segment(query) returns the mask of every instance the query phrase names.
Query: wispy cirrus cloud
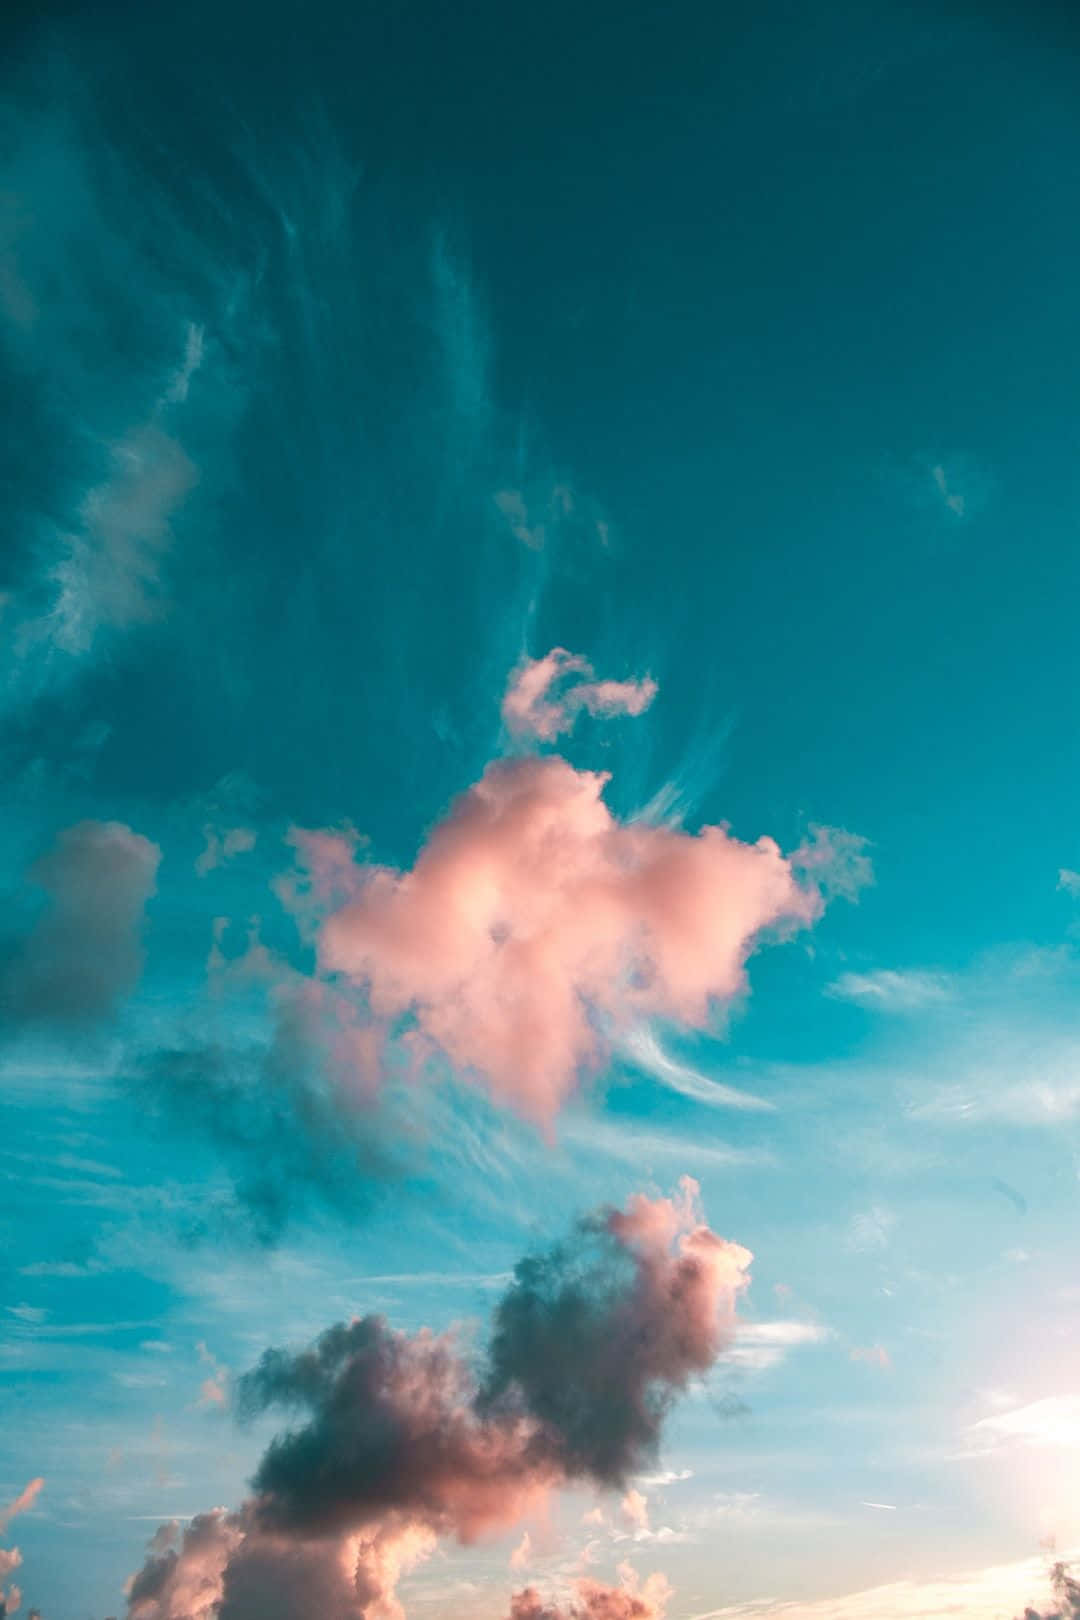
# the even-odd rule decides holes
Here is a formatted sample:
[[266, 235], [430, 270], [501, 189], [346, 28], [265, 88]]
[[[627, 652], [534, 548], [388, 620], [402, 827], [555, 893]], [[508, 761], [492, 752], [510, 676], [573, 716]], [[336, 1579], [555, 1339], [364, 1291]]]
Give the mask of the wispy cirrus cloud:
[[1057, 1449], [1075, 1449], [1080, 1447], [1080, 1395], [1054, 1395], [997, 1412], [976, 1422], [970, 1431], [978, 1440], [992, 1446], [1006, 1445], [1012, 1443]]
[[912, 1012], [944, 1004], [952, 998], [953, 986], [946, 975], [926, 971], [881, 969], [867, 972], [846, 972], [826, 986], [826, 995], [890, 1013]]
[[674, 1092], [709, 1107], [751, 1112], [775, 1112], [777, 1105], [770, 1100], [711, 1079], [696, 1070], [673, 1059], [665, 1052], [651, 1029], [642, 1028], [632, 1032], [626, 1039], [623, 1047], [636, 1065]]
[[816, 1600], [785, 1600], [769, 1599], [712, 1609], [694, 1615], [691, 1620], [867, 1620], [943, 1620], [943, 1616], [964, 1616], [964, 1620], [1002, 1620], [1003, 1615], [1022, 1614], [1022, 1620], [1041, 1620], [1028, 1606], [1032, 1603], [1047, 1604], [1047, 1620], [1068, 1620], [1072, 1610], [1054, 1607], [1057, 1567], [1042, 1556], [1023, 1560], [955, 1573], [904, 1578], [869, 1589], [844, 1592]]
[[744, 1321], [738, 1326], [734, 1345], [724, 1353], [723, 1361], [727, 1364], [751, 1371], [762, 1371], [777, 1365], [793, 1350], [808, 1346], [825, 1344], [833, 1338], [832, 1330], [823, 1324], [810, 1321], [788, 1320], [769, 1321]]

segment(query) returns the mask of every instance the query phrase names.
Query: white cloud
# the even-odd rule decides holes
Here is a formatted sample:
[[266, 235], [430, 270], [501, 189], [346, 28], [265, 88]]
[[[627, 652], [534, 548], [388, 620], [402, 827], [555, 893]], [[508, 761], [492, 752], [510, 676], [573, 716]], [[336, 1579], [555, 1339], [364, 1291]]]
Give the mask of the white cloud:
[[951, 982], [945, 975], [918, 970], [902, 971], [884, 969], [865, 973], [846, 972], [826, 987], [826, 994], [837, 999], [847, 1000], [887, 1012], [904, 1013], [946, 1002], [952, 997]]
[[633, 1032], [625, 1043], [626, 1050], [634, 1063], [670, 1090], [711, 1107], [747, 1111], [774, 1112], [776, 1105], [768, 1100], [710, 1079], [697, 1071], [674, 1060], [665, 1053], [651, 1030], [643, 1028]]
[[621, 1124], [593, 1117], [577, 1121], [571, 1115], [560, 1127], [560, 1137], [582, 1153], [619, 1159], [631, 1164], [641, 1171], [652, 1165], [680, 1164], [691, 1168], [707, 1165], [726, 1168], [745, 1167], [769, 1168], [776, 1166], [775, 1156], [766, 1149], [740, 1148], [718, 1140], [642, 1130], [635, 1123]]
[[887, 1247], [897, 1219], [890, 1210], [876, 1206], [854, 1216], [849, 1227], [847, 1245], [853, 1251], [859, 1253], [880, 1252]]
[[931, 470], [931, 475], [946, 508], [959, 518], [963, 518], [965, 514], [966, 504], [964, 495], [951, 487], [949, 476], [943, 464], [936, 464]]
[[1080, 1447], [1080, 1394], [1048, 1397], [981, 1419], [972, 1426], [972, 1433], [994, 1444], [1015, 1443], [1058, 1449], [1075, 1449]]
[[744, 1322], [738, 1326], [735, 1345], [722, 1357], [725, 1363], [753, 1371], [762, 1370], [776, 1365], [794, 1348], [826, 1342], [832, 1338], [832, 1331], [824, 1325], [812, 1322], [788, 1320]]
[[945, 1620], [946, 1616], [963, 1616], [965, 1620], [998, 1620], [1022, 1612], [1027, 1603], [1050, 1606], [1052, 1602], [1049, 1563], [1043, 1556], [958, 1574], [903, 1579], [867, 1590], [808, 1601], [784, 1601], [772, 1598], [715, 1609], [693, 1616], [691, 1620], [868, 1620]]

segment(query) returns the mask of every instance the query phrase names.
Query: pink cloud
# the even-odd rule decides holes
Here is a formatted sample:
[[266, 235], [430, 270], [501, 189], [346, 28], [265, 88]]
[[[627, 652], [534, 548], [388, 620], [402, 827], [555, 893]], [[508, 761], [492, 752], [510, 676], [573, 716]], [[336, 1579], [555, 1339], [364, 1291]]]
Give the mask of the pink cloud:
[[566, 1604], [544, 1602], [535, 1588], [527, 1588], [515, 1595], [511, 1604], [509, 1620], [662, 1620], [671, 1589], [664, 1575], [654, 1573], [640, 1585], [627, 1565], [620, 1568], [621, 1583], [617, 1587], [586, 1579], [575, 1582], [575, 1596]]
[[636, 1530], [647, 1531], [649, 1527], [648, 1503], [646, 1497], [635, 1488], [631, 1488], [624, 1497], [620, 1505], [620, 1510], [624, 1519]]
[[870, 1347], [856, 1347], [850, 1353], [850, 1360], [876, 1366], [883, 1370], [890, 1370], [892, 1366], [891, 1359], [886, 1349], [878, 1344]]
[[[706, 1028], [715, 1007], [743, 991], [745, 961], [766, 928], [787, 932], [811, 924], [823, 909], [822, 883], [831, 882], [836, 852], [820, 840], [789, 859], [769, 837], [746, 845], [717, 825], [691, 835], [678, 828], [618, 822], [602, 799], [607, 774], [576, 770], [560, 757], [496, 760], [435, 827], [410, 872], [372, 864], [347, 873], [353, 897], [328, 915], [316, 934], [322, 971], [343, 975], [365, 994], [373, 1021], [385, 1029], [410, 1014], [414, 1044], [486, 1083], [495, 1098], [548, 1125], [584, 1073], [597, 1069], [610, 1054], [613, 1041], [652, 1016]], [[325, 859], [318, 854], [306, 894], [346, 877], [336, 846]]]
[[[32, 1508], [44, 1484], [43, 1478], [35, 1478], [9, 1503], [0, 1509], [0, 1534], [4, 1533], [12, 1519]], [[21, 1605], [22, 1593], [20, 1587], [12, 1581], [4, 1590], [0, 1584], [0, 1617], [14, 1615]], [[7, 1549], [0, 1548], [0, 1583], [4, 1582], [23, 1563], [20, 1549], [15, 1547]]]
[[[521, 1266], [496, 1315], [486, 1380], [452, 1335], [395, 1333], [377, 1316], [337, 1325], [299, 1355], [270, 1350], [241, 1386], [242, 1403], [253, 1413], [280, 1406], [294, 1423], [270, 1445], [254, 1477], [254, 1495], [233, 1514], [219, 1509], [155, 1534], [143, 1567], [128, 1583], [129, 1620], [322, 1620], [404, 1620], [396, 1589], [399, 1578], [449, 1536], [464, 1544], [506, 1530], [542, 1511], [551, 1492], [576, 1480], [615, 1485], [654, 1451], [669, 1401], [693, 1372], [705, 1370], [732, 1332], [735, 1296], [745, 1284], [749, 1253], [716, 1237], [700, 1220], [695, 1185], [686, 1180], [677, 1199], [633, 1199], [625, 1211], [607, 1211], [583, 1221], [571, 1240]], [[583, 1581], [570, 1611], [537, 1609], [551, 1620], [659, 1620], [667, 1587], [655, 1577], [640, 1588], [627, 1571], [618, 1589]], [[594, 1307], [588, 1323], [579, 1309], [583, 1276]], [[527, 1536], [512, 1561], [517, 1568], [529, 1555]], [[521, 1320], [535, 1329], [524, 1337], [515, 1330]]]
[[12, 1519], [33, 1507], [44, 1485], [44, 1478], [38, 1477], [31, 1480], [12, 1501], [0, 1509], [0, 1535], [4, 1532]]
[[572, 729], [582, 710], [597, 716], [640, 715], [651, 703], [657, 691], [657, 683], [649, 677], [638, 680], [595, 680], [593, 669], [585, 659], [557, 647], [539, 659], [525, 659], [512, 674], [502, 703], [502, 716], [508, 731], [516, 737], [531, 736], [547, 742]]

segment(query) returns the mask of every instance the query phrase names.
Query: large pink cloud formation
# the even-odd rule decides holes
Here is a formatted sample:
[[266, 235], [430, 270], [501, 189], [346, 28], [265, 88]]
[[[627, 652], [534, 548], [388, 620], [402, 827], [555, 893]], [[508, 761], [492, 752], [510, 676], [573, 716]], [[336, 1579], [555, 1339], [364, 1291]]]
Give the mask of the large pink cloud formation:
[[[486, 1366], [478, 1370], [451, 1335], [396, 1333], [378, 1316], [337, 1325], [302, 1354], [270, 1351], [240, 1385], [241, 1405], [252, 1412], [278, 1408], [304, 1420], [271, 1443], [255, 1473], [253, 1494], [238, 1511], [201, 1514], [184, 1532], [165, 1526], [153, 1539], [146, 1562], [129, 1584], [129, 1620], [344, 1620], [401, 1620], [398, 1579], [448, 1537], [466, 1543], [510, 1529], [560, 1487], [579, 1480], [617, 1487], [655, 1459], [664, 1417], [674, 1395], [706, 1369], [733, 1335], [736, 1298], [746, 1283], [750, 1254], [713, 1234], [700, 1218], [695, 1185], [686, 1180], [677, 1199], [634, 1199], [625, 1211], [600, 1211], [551, 1252], [521, 1262], [497, 1310]], [[657, 1587], [600, 1602], [597, 1587], [570, 1620], [655, 1620]]]
[[[371, 863], [354, 867], [352, 897], [326, 917], [317, 933], [320, 966], [364, 991], [375, 1024], [387, 1029], [409, 1015], [412, 1041], [423, 1054], [443, 1053], [461, 1072], [484, 1080], [497, 1100], [546, 1125], [585, 1072], [599, 1067], [618, 1035], [643, 1019], [660, 1016], [702, 1029], [715, 1007], [743, 989], [746, 958], [765, 929], [788, 931], [812, 923], [823, 907], [826, 845], [785, 857], [771, 838], [744, 844], [719, 825], [692, 834], [675, 827], [617, 821], [603, 800], [607, 774], [576, 769], [558, 756], [495, 761], [437, 824], [409, 872]], [[335, 854], [333, 873], [320, 872], [320, 845], [308, 844], [306, 894], [342, 881], [341, 861]]]
[[619, 681], [610, 679], [596, 680], [592, 666], [584, 658], [557, 647], [539, 659], [525, 659], [512, 673], [503, 699], [502, 716], [508, 731], [515, 737], [531, 737], [547, 742], [572, 729], [581, 712], [603, 717], [638, 716], [650, 705], [658, 689], [652, 677]]

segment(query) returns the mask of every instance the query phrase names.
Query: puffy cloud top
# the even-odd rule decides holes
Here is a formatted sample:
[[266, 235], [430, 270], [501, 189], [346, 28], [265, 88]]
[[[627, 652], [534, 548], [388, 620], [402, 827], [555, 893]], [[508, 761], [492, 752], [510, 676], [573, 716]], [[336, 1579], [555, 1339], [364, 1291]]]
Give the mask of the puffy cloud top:
[[745, 960], [763, 929], [808, 926], [823, 909], [815, 850], [811, 885], [769, 837], [747, 845], [716, 825], [694, 834], [639, 822], [619, 823], [603, 800], [607, 774], [577, 770], [559, 757], [494, 761], [434, 829], [410, 872], [373, 864], [356, 868], [353, 897], [326, 918], [318, 938], [321, 965], [365, 988], [375, 1020], [388, 1025], [410, 1013], [415, 1027], [411, 1038], [423, 1052], [441, 1052], [462, 1070], [483, 1078], [497, 1099], [546, 1124], [586, 1070], [600, 1065], [617, 1033], [653, 1015], [705, 1027], [714, 1003], [735, 996], [743, 986]]

